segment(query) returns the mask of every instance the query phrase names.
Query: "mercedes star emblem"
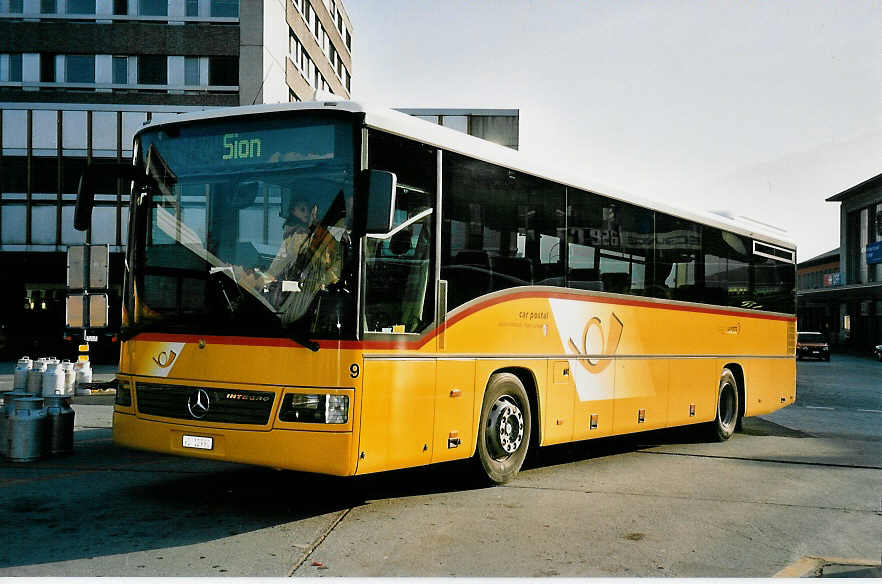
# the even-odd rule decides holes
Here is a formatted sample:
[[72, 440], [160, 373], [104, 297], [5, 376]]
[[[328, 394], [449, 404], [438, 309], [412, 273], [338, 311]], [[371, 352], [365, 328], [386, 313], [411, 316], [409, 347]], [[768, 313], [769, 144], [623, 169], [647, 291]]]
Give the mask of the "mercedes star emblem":
[[204, 417], [208, 412], [210, 405], [210, 400], [208, 392], [204, 389], [199, 389], [190, 394], [187, 404], [189, 412], [193, 418], [200, 419]]

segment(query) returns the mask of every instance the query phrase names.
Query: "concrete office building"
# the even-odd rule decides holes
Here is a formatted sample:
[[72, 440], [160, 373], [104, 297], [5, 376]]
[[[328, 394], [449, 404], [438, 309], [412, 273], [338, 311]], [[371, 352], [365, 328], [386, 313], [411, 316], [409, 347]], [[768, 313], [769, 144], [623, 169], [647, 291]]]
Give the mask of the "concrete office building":
[[517, 150], [519, 146], [519, 109], [467, 109], [445, 108], [399, 108], [398, 111], [474, 136]]
[[[805, 324], [825, 332], [832, 343], [860, 352], [868, 352], [876, 345], [882, 343], [882, 173], [828, 198], [827, 201], [840, 203], [840, 244], [837, 261], [821, 256], [817, 260], [831, 269], [830, 274], [823, 276], [821, 287], [814, 287], [809, 280], [798, 289], [798, 312], [809, 317]], [[838, 270], [833, 271], [833, 263], [838, 263]]]
[[[111, 245], [111, 285], [118, 290], [122, 280], [122, 250], [126, 241], [128, 196], [122, 183], [100, 184], [91, 228], [86, 234], [73, 229], [72, 220], [77, 180], [88, 159], [130, 159], [133, 133], [144, 123], [207, 107], [308, 100], [319, 89], [348, 99], [352, 68], [352, 26], [341, 0], [85, 0], [0, 0], [0, 271], [5, 281], [0, 290], [0, 333], [15, 350], [43, 354], [59, 351], [64, 319], [65, 254], [67, 246], [84, 242]], [[113, 325], [118, 322], [119, 292], [111, 295]]]

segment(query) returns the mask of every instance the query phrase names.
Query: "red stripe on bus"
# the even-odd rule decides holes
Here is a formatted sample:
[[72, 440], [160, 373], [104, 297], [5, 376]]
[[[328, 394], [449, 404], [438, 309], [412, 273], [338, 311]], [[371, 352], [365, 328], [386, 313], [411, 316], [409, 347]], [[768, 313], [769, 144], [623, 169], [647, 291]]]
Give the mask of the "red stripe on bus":
[[[642, 307], [726, 316], [795, 322], [795, 317], [766, 314], [746, 313], [714, 308], [708, 308], [626, 299], [562, 292], [543, 292], [519, 291], [482, 301], [454, 315], [444, 323], [443, 327], [450, 327], [469, 316], [488, 307], [512, 300], [528, 298], [545, 299], [586, 300], [598, 303]], [[136, 335], [142, 341], [197, 343], [202, 340], [207, 343], [243, 346], [283, 347], [302, 347], [298, 343], [286, 338], [200, 335], [190, 334], [148, 333]], [[317, 340], [319, 347], [323, 349], [342, 349], [351, 350], [367, 348], [377, 350], [405, 349], [410, 350], [422, 348], [440, 333], [440, 328], [436, 327], [422, 338], [412, 341], [403, 340], [349, 341]]]

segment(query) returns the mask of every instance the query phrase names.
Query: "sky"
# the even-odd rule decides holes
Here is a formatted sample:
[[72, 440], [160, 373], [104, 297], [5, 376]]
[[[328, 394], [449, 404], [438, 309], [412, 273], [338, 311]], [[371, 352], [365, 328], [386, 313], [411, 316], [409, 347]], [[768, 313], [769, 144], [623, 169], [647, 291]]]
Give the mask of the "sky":
[[882, 172], [882, 2], [855, 0], [600, 1], [508, 0], [344, 0], [353, 25], [352, 98], [388, 107], [516, 108], [520, 110], [520, 150], [539, 162], [580, 174], [588, 182], [693, 211], [710, 211], [752, 218], [785, 230], [771, 233], [796, 242], [799, 262], [839, 246], [839, 205], [825, 199]]

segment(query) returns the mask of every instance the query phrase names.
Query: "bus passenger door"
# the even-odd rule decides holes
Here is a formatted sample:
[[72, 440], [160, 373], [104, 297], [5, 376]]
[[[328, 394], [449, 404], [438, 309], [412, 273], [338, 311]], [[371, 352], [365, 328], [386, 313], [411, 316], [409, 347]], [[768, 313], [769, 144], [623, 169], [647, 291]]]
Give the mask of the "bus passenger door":
[[[363, 321], [365, 352], [358, 473], [362, 473], [424, 465], [432, 461], [436, 382], [436, 341], [432, 332], [436, 320], [435, 311], [434, 196], [426, 189], [434, 184], [434, 177], [410, 172], [408, 167], [395, 164], [400, 156], [423, 154], [418, 145], [404, 143], [393, 149], [383, 141], [397, 139], [376, 137], [372, 142], [372, 168], [394, 168], [398, 175], [392, 231], [385, 234], [372, 234], [364, 237], [363, 292]], [[435, 161], [432, 153], [428, 162]]]

